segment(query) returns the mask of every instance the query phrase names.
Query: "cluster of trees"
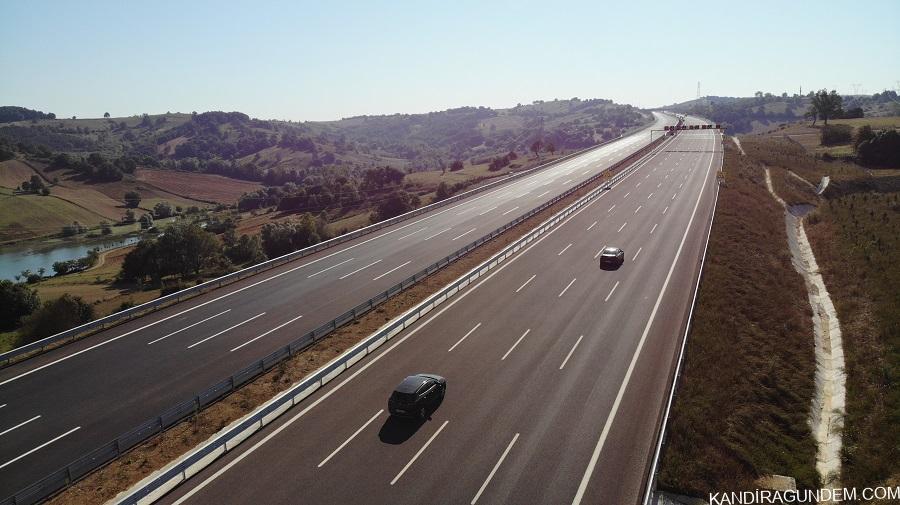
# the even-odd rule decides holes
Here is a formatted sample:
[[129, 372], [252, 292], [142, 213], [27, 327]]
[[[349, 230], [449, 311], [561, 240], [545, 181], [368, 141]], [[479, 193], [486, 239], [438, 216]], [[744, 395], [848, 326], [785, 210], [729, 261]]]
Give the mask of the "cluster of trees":
[[394, 191], [378, 204], [370, 217], [371, 222], [374, 223], [400, 215], [415, 209], [421, 205], [419, 197], [406, 191], [398, 189]]
[[0, 123], [4, 123], [28, 120], [51, 119], [56, 119], [56, 115], [52, 113], [43, 113], [43, 112], [22, 107], [14, 106], [0, 106]]
[[312, 214], [304, 213], [292, 219], [264, 225], [260, 235], [262, 248], [267, 256], [273, 258], [313, 245], [329, 237], [325, 226], [326, 222], [322, 218], [317, 219]]
[[451, 185], [444, 181], [442, 181], [436, 189], [435, 201], [443, 200], [464, 189], [469, 185], [464, 182], [459, 182]]
[[56, 275], [64, 275], [85, 270], [96, 265], [99, 259], [99, 251], [96, 249], [91, 249], [85, 257], [64, 261], [54, 262], [52, 267]]
[[62, 237], [71, 237], [77, 235], [86, 233], [88, 229], [86, 226], [77, 221], [74, 221], [70, 224], [64, 225], [61, 230]]
[[168, 226], [159, 238], [142, 240], [125, 258], [119, 275], [122, 280], [143, 282], [149, 281], [157, 285], [163, 277], [174, 275], [183, 277], [199, 275], [206, 267], [222, 266], [223, 258], [222, 246], [213, 233], [208, 232], [196, 224], [177, 223]]
[[30, 177], [29, 181], [22, 182], [20, 186], [21, 191], [39, 194], [46, 196], [50, 194], [50, 189], [46, 185], [41, 177], [35, 174]]
[[18, 344], [26, 344], [90, 321], [94, 318], [93, 307], [79, 297], [68, 294], [42, 304], [38, 293], [23, 283], [17, 283], [7, 280], [0, 280], [0, 331], [10, 331], [19, 328], [20, 338]]
[[111, 160], [94, 151], [86, 158], [60, 153], [54, 156], [48, 168], [52, 170], [71, 170], [92, 181], [114, 181], [121, 180], [124, 174], [133, 174], [137, 166], [137, 160], [129, 156], [124, 156]]
[[516, 160], [518, 157], [514, 151], [510, 151], [510, 152], [502, 156], [493, 158], [489, 165], [489, 171], [498, 171], [510, 165], [511, 161]]
[[900, 168], [900, 132], [892, 129], [874, 132], [870, 126], [866, 125], [859, 129], [854, 143], [859, 162], [866, 166]]
[[837, 125], [826, 125], [821, 128], [820, 133], [820, 140], [822, 145], [835, 145], [848, 143], [852, 141], [852, 126], [839, 124]]

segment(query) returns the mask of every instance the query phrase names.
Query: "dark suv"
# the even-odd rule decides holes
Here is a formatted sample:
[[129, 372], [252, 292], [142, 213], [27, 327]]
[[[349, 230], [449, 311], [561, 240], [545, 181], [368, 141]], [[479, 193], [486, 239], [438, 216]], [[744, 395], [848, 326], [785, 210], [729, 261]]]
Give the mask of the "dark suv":
[[621, 266], [624, 262], [624, 251], [617, 247], [608, 246], [603, 249], [600, 255], [600, 266], [602, 267], [606, 266], [615, 268]]
[[427, 419], [429, 413], [436, 409], [444, 397], [446, 390], [446, 379], [440, 376], [431, 374], [417, 374], [406, 377], [395, 389], [389, 399], [388, 406], [390, 415], [401, 417], [417, 417], [421, 419]]

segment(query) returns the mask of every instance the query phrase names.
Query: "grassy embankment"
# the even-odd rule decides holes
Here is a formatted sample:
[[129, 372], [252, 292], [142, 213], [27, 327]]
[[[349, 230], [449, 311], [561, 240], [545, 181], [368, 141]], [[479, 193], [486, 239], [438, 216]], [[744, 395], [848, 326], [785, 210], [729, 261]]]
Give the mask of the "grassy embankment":
[[[817, 209], [806, 218], [806, 230], [841, 323], [847, 375], [847, 412], [844, 429], [842, 481], [843, 486], [870, 486], [885, 482], [900, 483], [900, 288], [900, 177], [897, 170], [864, 170], [850, 163], [818, 161], [792, 143], [767, 140], [755, 155], [784, 175], [787, 168], [813, 182], [828, 174], [834, 180]], [[809, 194], [795, 194], [795, 200], [810, 199]]]
[[820, 482], [815, 469], [815, 444], [807, 421], [814, 389], [814, 362], [811, 314], [804, 282], [792, 266], [782, 209], [766, 191], [763, 169], [749, 157], [743, 157], [729, 141], [726, 151], [724, 176], [693, 322], [687, 345], [683, 373], [673, 409], [659, 481], [662, 490], [706, 498], [708, 492], [757, 488], [756, 479], [769, 473], [794, 477], [801, 488], [816, 488]]

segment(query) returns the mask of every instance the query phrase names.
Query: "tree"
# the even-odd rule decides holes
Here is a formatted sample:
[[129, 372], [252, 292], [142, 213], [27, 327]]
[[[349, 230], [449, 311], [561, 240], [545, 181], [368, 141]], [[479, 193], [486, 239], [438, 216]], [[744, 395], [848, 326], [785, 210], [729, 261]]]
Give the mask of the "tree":
[[259, 236], [255, 236], [241, 235], [240, 238], [225, 248], [225, 254], [234, 264], [253, 264], [258, 263], [266, 259]]
[[812, 97], [809, 112], [811, 114], [815, 114], [813, 124], [815, 124], [815, 119], [819, 118], [823, 119], [824, 123], [828, 125], [828, 118], [840, 117], [843, 113], [842, 108], [842, 98], [834, 89], [829, 93], [826, 89], [821, 89]]
[[445, 199], [449, 197], [452, 193], [448, 184], [443, 180], [438, 186], [436, 190], [435, 197], [435, 201], [440, 201]]
[[100, 224], [101, 230], [101, 234], [104, 235], [109, 235], [112, 233], [112, 229], [110, 223], [106, 222], [107, 221], [102, 221]]
[[540, 156], [540, 150], [542, 149], [543, 145], [542, 141], [538, 139], [533, 142], [530, 147], [531, 151], [535, 154], [535, 156], [539, 158]]
[[221, 252], [221, 247], [214, 235], [195, 224], [182, 224], [172, 224], [165, 228], [165, 233], [157, 240], [163, 273], [172, 273], [184, 276], [192, 274], [199, 275], [202, 269], [213, 265], [220, 256]]
[[858, 150], [860, 145], [864, 142], [873, 139], [875, 135], [874, 131], [870, 125], [867, 124], [860, 127], [857, 131], [854, 140], [854, 149]]
[[374, 223], [400, 215], [413, 210], [420, 205], [420, 199], [415, 195], [402, 190], [396, 190], [387, 197], [384, 201], [380, 203], [371, 217], [371, 221]]
[[127, 208], [137, 208], [141, 200], [140, 194], [136, 191], [127, 191], [124, 195], [124, 202]]
[[160, 219], [171, 217], [173, 214], [173, 210], [171, 205], [167, 202], [158, 202], [153, 209], [155, 218]]
[[110, 113], [109, 112], [105, 112], [103, 115], [104, 118], [108, 118], [110, 117]]
[[17, 283], [5, 279], [0, 281], [0, 330], [7, 331], [14, 329], [19, 325], [22, 318], [29, 315], [39, 308], [40, 304], [40, 300], [38, 295], [35, 291], [23, 284]]
[[900, 166], [900, 132], [892, 129], [879, 131], [871, 139], [863, 141], [859, 146], [857, 150], [859, 161], [864, 165], [895, 168]]
[[131, 224], [135, 222], [136, 220], [135, 214], [134, 210], [130, 209], [127, 209], [123, 218], [123, 222], [127, 224]]
[[556, 147], [552, 142], [548, 141], [545, 146], [545, 150], [549, 152], [550, 152], [551, 156], [555, 153], [556, 149]]
[[23, 327], [20, 332], [23, 336], [23, 343], [29, 343], [66, 330], [90, 321], [94, 318], [93, 306], [85, 302], [81, 297], [65, 294], [59, 298], [47, 302], [39, 309], [25, 319]]
[[462, 161], [460, 160], [454, 160], [450, 166], [450, 171], [458, 171], [463, 169], [464, 165]]
[[266, 255], [271, 259], [317, 243], [323, 238], [319, 232], [320, 228], [312, 214], [305, 213], [294, 219], [278, 223], [269, 223], [263, 226], [261, 233], [262, 245]]
[[149, 214], [144, 214], [140, 217], [139, 221], [141, 229], [144, 230], [149, 229], [153, 227], [153, 217]]

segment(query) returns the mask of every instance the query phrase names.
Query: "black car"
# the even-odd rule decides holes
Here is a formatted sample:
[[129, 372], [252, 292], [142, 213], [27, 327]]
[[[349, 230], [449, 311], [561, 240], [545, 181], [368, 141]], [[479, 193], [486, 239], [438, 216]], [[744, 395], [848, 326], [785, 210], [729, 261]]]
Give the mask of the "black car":
[[444, 397], [446, 390], [446, 379], [440, 376], [431, 374], [417, 374], [406, 377], [395, 389], [389, 399], [388, 408], [390, 415], [401, 417], [416, 417], [422, 419], [427, 419], [429, 413], [436, 409]]
[[608, 246], [601, 251], [600, 258], [600, 266], [620, 267], [624, 262], [624, 251], [618, 247]]

